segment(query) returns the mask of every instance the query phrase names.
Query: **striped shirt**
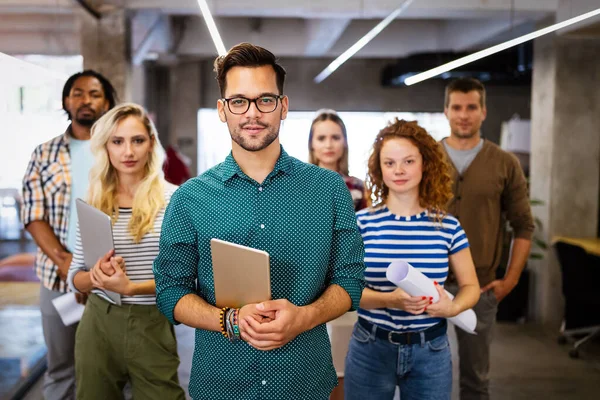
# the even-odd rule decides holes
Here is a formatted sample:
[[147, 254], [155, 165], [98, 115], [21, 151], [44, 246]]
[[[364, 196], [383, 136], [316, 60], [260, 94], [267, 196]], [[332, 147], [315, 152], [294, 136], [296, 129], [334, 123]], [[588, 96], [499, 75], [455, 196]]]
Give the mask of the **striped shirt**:
[[[159, 240], [166, 206], [158, 213], [152, 230], [145, 235], [139, 243], [134, 243], [133, 238], [128, 229], [128, 225], [132, 215], [132, 208], [119, 208], [119, 216], [112, 226], [115, 255], [123, 257], [125, 264], [126, 274], [132, 282], [139, 283], [154, 279], [154, 275], [152, 270], [153, 262], [159, 251]], [[94, 267], [85, 265], [79, 227], [78, 225], [76, 246], [69, 272], [68, 281], [71, 290], [78, 292], [73, 283], [74, 277], [79, 271], [86, 271]], [[121, 296], [122, 304], [156, 305], [156, 297], [153, 295]], [[165, 198], [167, 206], [173, 193], [177, 187], [165, 182]], [[100, 288], [91, 291], [107, 301], [113, 303]]]
[[[426, 211], [414, 216], [405, 217], [395, 215], [384, 205], [375, 209], [366, 209], [357, 213], [357, 221], [365, 246], [365, 278], [368, 288], [386, 293], [395, 290], [396, 286], [386, 279], [386, 269], [391, 262], [402, 260], [410, 264], [428, 277], [443, 286], [448, 275], [449, 267], [449, 256], [469, 247], [465, 233], [457, 219], [448, 215], [443, 219], [441, 224], [430, 218], [431, 214]], [[441, 318], [433, 318], [426, 314], [414, 315], [398, 309], [384, 308], [367, 310], [359, 308], [358, 316], [385, 329], [395, 331], [421, 331], [439, 322]]]
[[[70, 251], [67, 241], [69, 224], [71, 188], [71, 161], [69, 145], [70, 139], [70, 126], [65, 133], [50, 140], [38, 146], [34, 151], [23, 178], [21, 218], [24, 226], [36, 221], [46, 221], [50, 226], [61, 244]], [[66, 283], [59, 278], [57, 274], [58, 268], [50, 258], [38, 247], [35, 263], [35, 272], [44, 287], [61, 292], [66, 292], [68, 288]]]

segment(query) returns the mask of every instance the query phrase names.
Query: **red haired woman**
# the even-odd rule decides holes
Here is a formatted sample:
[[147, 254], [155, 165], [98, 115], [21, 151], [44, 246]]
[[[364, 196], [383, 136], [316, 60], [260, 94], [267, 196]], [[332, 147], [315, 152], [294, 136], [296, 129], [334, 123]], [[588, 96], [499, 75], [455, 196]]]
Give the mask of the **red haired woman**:
[[[392, 399], [398, 385], [402, 400], [421, 399], [450, 399], [452, 384], [451, 356], [446, 331], [446, 320], [471, 307], [478, 301], [480, 291], [466, 235], [457, 219], [445, 213], [445, 207], [451, 197], [451, 181], [448, 165], [439, 144], [417, 123], [397, 119], [378, 133], [368, 164], [367, 194], [376, 200], [370, 207], [357, 213], [358, 224], [365, 244], [365, 277], [367, 285], [363, 292], [358, 313], [359, 319], [354, 329], [345, 364], [344, 391], [347, 399]], [[434, 281], [441, 297], [434, 305], [430, 297], [412, 297], [386, 279], [386, 268], [392, 261], [404, 260]], [[454, 300], [450, 300], [443, 289], [450, 267], [461, 287]]]

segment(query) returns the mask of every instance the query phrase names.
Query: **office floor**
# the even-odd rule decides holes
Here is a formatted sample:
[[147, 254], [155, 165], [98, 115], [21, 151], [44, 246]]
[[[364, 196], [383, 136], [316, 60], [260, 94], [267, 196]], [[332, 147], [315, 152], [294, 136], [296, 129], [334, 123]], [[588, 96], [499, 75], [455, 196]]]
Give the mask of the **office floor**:
[[[573, 360], [568, 357], [568, 347], [557, 345], [554, 333], [548, 333], [533, 325], [516, 325], [503, 323], [498, 326], [497, 335], [492, 348], [492, 399], [497, 400], [563, 400], [568, 399], [579, 400], [598, 399], [598, 382], [600, 378], [600, 343], [596, 342], [589, 345], [583, 353], [581, 359]], [[187, 384], [193, 346], [193, 332], [185, 330], [179, 332], [182, 361], [181, 376], [183, 384]], [[24, 400], [42, 400], [39, 382]], [[452, 399], [459, 400], [456, 381]]]
[[[41, 315], [39, 309], [39, 282], [31, 282], [37, 279], [31, 267], [11, 266], [4, 266], [0, 277], [0, 399], [4, 397], [21, 379], [30, 376], [35, 366], [46, 355], [41, 326]], [[31, 252], [35, 250], [35, 246], [31, 241], [12, 240], [8, 241], [4, 240], [8, 235], [18, 238], [19, 232], [6, 223], [6, 218], [0, 228], [0, 260], [6, 256], [24, 252]]]
[[[580, 400], [597, 399], [600, 376], [600, 340], [585, 346], [580, 359], [575, 360], [568, 357], [569, 347], [557, 345], [556, 332], [548, 332], [533, 324], [520, 325], [516, 324], [502, 323], [498, 327], [492, 349], [492, 366], [491, 377], [492, 399], [497, 400], [575, 399]], [[179, 353], [181, 358], [180, 379], [186, 393], [193, 351], [194, 333], [190, 328], [180, 326], [176, 328], [179, 341]], [[33, 251], [32, 242], [16, 241], [0, 241], [0, 256], [26, 251]], [[19, 291], [10, 296], [3, 296], [8, 294], [9, 287], [5, 286], [1, 298], [7, 300], [12, 297], [22, 299], [16, 302], [27, 308], [38, 294], [36, 290]], [[39, 380], [25, 398], [27, 400], [41, 400], [41, 380]], [[15, 326], [11, 321], [0, 317], [0, 332], [5, 333], [10, 323], [11, 331]], [[35, 329], [30, 329], [33, 338], [20, 338], [31, 343], [38, 341], [42, 334]], [[458, 382], [454, 383], [453, 400], [458, 400]], [[457, 365], [457, 358], [454, 354], [455, 370]], [[40, 318], [33, 314], [30, 318]], [[22, 310], [26, 313], [32, 311]]]
[[[523, 325], [503, 323], [498, 326], [492, 347], [491, 392], [493, 400], [534, 400], [538, 399], [553, 400], [563, 399], [584, 400], [598, 398], [598, 380], [600, 380], [600, 345], [597, 341], [584, 347], [580, 359], [571, 359], [568, 355], [569, 345], [558, 345], [556, 332], [548, 332], [532, 324]], [[458, 383], [455, 378], [453, 389], [453, 400], [458, 398]], [[455, 368], [454, 376], [457, 376], [457, 357], [454, 353], [453, 361]]]

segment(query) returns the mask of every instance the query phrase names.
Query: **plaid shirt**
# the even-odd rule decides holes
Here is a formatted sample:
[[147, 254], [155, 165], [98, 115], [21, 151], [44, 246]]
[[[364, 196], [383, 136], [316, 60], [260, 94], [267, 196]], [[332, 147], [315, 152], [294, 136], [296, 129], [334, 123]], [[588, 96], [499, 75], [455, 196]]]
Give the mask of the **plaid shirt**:
[[[71, 183], [71, 161], [69, 148], [70, 126], [65, 133], [38, 146], [33, 153], [24, 177], [22, 195], [23, 205], [21, 213], [22, 221], [25, 226], [34, 221], [47, 221], [62, 245], [67, 249], [67, 243], [70, 209]], [[38, 247], [35, 265], [35, 271], [44, 286], [49, 289], [64, 292], [68, 292], [68, 285], [57, 276], [57, 267], [51, 259]]]

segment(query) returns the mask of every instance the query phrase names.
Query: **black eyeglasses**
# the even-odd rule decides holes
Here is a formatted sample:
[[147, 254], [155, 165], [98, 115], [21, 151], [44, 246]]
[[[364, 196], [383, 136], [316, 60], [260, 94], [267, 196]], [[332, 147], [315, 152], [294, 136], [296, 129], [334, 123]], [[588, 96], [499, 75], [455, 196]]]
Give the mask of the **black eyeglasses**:
[[279, 100], [285, 96], [283, 95], [264, 95], [253, 99], [249, 99], [244, 97], [238, 97], [226, 98], [220, 99], [227, 104], [229, 111], [233, 114], [240, 115], [245, 113], [249, 110], [251, 102], [252, 104], [253, 102], [258, 110], [263, 113], [271, 113], [277, 108]]

